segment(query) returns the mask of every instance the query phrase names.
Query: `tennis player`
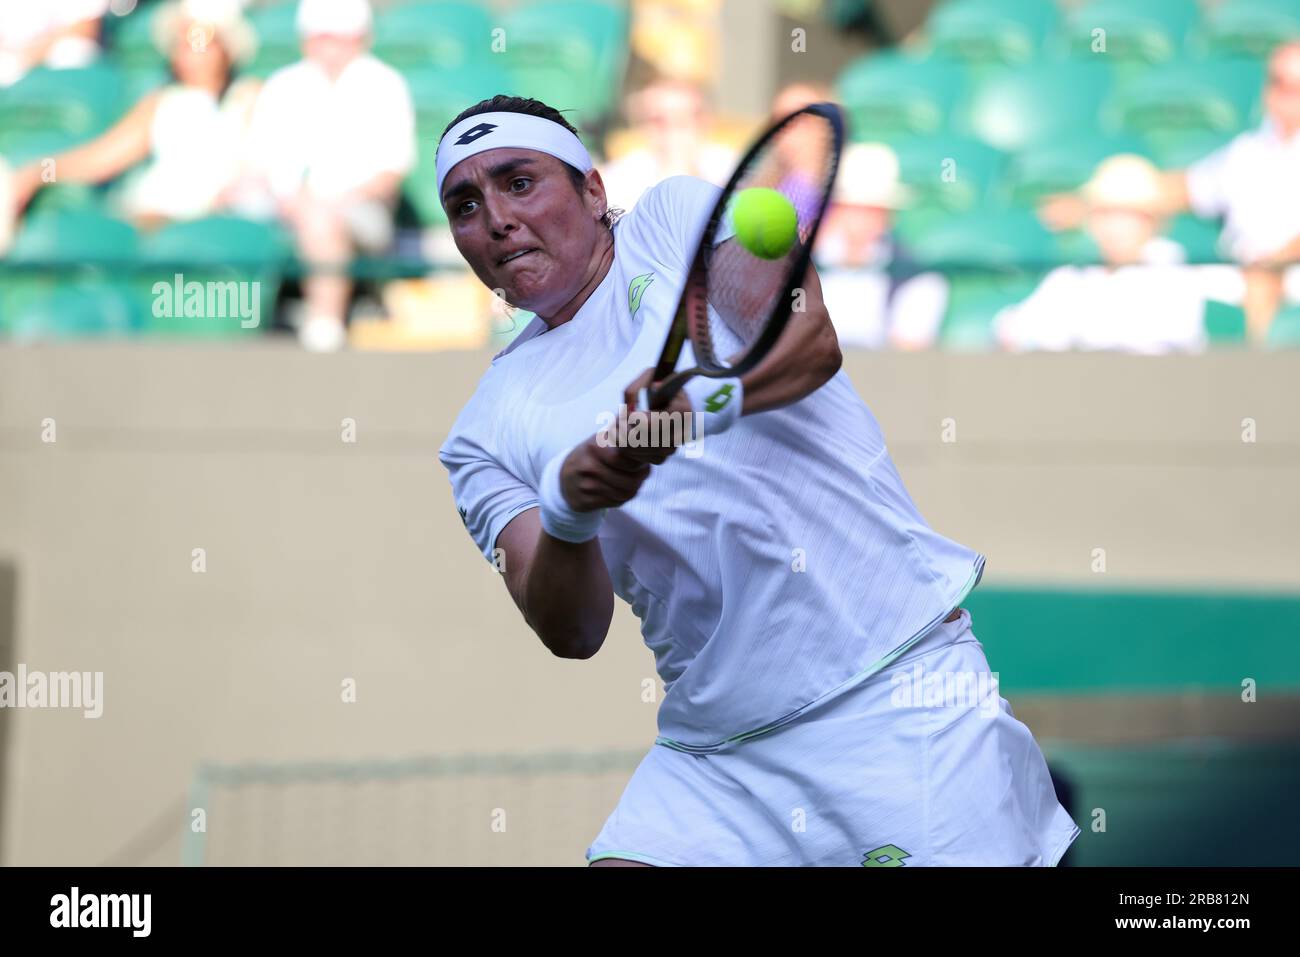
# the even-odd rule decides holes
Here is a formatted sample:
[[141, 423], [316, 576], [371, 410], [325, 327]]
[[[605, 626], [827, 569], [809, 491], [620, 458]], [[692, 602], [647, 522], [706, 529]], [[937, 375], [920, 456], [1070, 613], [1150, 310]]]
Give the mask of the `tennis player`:
[[793, 316], [771, 354], [736, 380], [692, 379], [667, 411], [700, 415], [705, 430], [693, 456], [674, 448], [614, 446], [601, 428], [648, 383], [718, 188], [694, 177], [671, 177], [648, 190], [629, 214], [611, 213], [601, 178], [575, 131], [557, 111], [535, 100], [498, 96], [465, 110], [444, 132], [437, 151], [438, 190], [458, 249], [483, 283], [535, 317], [493, 361], [440, 451], [459, 511], [482, 554], [501, 568], [509, 593], [545, 646], [559, 657], [589, 659], [604, 643], [617, 595], [632, 606], [667, 692], [658, 713], [659, 735], [586, 855], [593, 865], [1055, 865], [1079, 831], [1058, 802], [1037, 743], [994, 688], [979, 701], [942, 694], [944, 686], [990, 673], [962, 601], [982, 576], [984, 557], [935, 533], [923, 520], [900, 482], [876, 422], [847, 379], [815, 273], [806, 278], [806, 308]]

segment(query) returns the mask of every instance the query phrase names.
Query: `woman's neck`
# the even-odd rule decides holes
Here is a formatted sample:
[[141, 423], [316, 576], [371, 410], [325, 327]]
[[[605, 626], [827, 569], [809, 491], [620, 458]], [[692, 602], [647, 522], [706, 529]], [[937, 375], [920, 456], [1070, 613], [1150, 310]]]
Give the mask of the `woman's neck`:
[[580, 290], [562, 307], [550, 316], [541, 317], [548, 327], [553, 329], [569, 321], [579, 310], [604, 279], [612, 265], [614, 257], [614, 240], [612, 231], [606, 231], [604, 244], [595, 262], [595, 268]]

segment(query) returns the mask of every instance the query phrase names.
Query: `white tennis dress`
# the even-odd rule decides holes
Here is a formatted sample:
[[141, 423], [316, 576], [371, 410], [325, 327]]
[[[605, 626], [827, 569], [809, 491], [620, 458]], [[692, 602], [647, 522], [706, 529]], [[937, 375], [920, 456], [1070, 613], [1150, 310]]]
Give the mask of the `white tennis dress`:
[[[812, 783], [825, 773], [843, 786], [842, 768], [809, 766], [798, 749], [784, 753], [792, 734], [849, 692], [862, 689], [926, 635], [950, 635], [936, 628], [979, 581], [984, 557], [934, 532], [917, 512], [889, 457], [879, 427], [842, 370], [817, 391], [791, 406], [742, 418], [732, 429], [679, 452], [653, 471], [631, 503], [608, 512], [599, 540], [615, 591], [636, 613], [667, 693], [658, 713], [659, 737], [588, 857], [645, 855], [663, 863], [702, 863], [720, 826], [737, 827], [741, 845], [755, 839], [746, 811], [718, 794], [715, 818], [683, 816], [674, 800], [673, 774], [685, 789], [709, 786], [683, 769], [711, 766], [715, 755], [740, 763], [762, 755], [779, 774]], [[720, 189], [702, 180], [674, 176], [652, 188], [614, 227], [615, 255], [607, 276], [571, 320], [551, 330], [537, 318], [492, 362], [439, 452], [468, 531], [490, 561], [499, 532], [520, 512], [538, 505], [538, 480], [550, 457], [591, 437], [620, 405], [625, 387], [657, 360], [694, 249]], [[1009, 856], [1021, 863], [1054, 863], [1076, 831], [1055, 800], [1041, 755], [1024, 726], [1017, 723], [1037, 759], [1033, 774], [1004, 782], [1030, 796], [1014, 805], [1051, 803], [1059, 815], [1014, 827], [1033, 833], [1033, 850], [1016, 847]], [[681, 836], [675, 851], [657, 856], [645, 848], [660, 846], [647, 800], [667, 803], [659, 828]], [[902, 754], [891, 754], [881, 767], [885, 776], [911, 774]], [[940, 799], [969, 802], [973, 791], [965, 782]], [[918, 712], [893, 709], [884, 722], [913, 720]], [[1006, 760], [993, 760], [986, 771], [1002, 775]], [[763, 803], [765, 794], [753, 791], [745, 801]], [[728, 863], [760, 862], [730, 854]], [[860, 856], [872, 847], [842, 848]], [[786, 863], [813, 862], [797, 854]]]

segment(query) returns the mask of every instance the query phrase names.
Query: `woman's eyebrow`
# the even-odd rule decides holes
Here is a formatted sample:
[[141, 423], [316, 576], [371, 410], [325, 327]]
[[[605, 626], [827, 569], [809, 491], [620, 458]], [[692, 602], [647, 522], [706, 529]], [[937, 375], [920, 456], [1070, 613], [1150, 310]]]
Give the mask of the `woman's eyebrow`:
[[[489, 178], [496, 179], [515, 171], [523, 167], [530, 167], [535, 163], [533, 159], [525, 157], [505, 161], [488, 168], [487, 173]], [[472, 181], [465, 177], [445, 192], [443, 199], [444, 206], [460, 194], [472, 188]]]

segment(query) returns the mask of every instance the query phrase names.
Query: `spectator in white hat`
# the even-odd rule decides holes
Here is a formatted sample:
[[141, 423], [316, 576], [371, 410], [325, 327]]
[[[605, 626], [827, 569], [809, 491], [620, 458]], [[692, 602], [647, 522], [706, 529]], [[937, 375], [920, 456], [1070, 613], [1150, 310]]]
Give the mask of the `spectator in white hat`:
[[[1269, 58], [1266, 84], [1262, 95], [1265, 118], [1259, 128], [1241, 133], [1224, 146], [1183, 170], [1163, 173], [1161, 211], [1171, 213], [1190, 210], [1199, 216], [1224, 220], [1220, 245], [1225, 255], [1243, 266], [1245, 285], [1244, 307], [1249, 335], [1256, 343], [1264, 340], [1285, 293], [1286, 298], [1300, 302], [1300, 190], [1296, 186], [1296, 172], [1300, 167], [1300, 39], [1280, 45]], [[1052, 228], [1071, 228], [1079, 223], [1085, 208], [1076, 194], [1050, 196], [1041, 213]]]
[[1050, 272], [1026, 301], [1001, 310], [995, 319], [995, 332], [1002, 347], [1015, 351], [1088, 349], [1124, 351], [1149, 354], [1200, 350], [1205, 346], [1204, 315], [1207, 298], [1240, 303], [1243, 289], [1239, 272], [1231, 266], [1185, 266], [1181, 246], [1160, 236], [1166, 205], [1160, 172], [1146, 158], [1121, 153], [1102, 162], [1080, 192], [1085, 228], [1099, 249], [1102, 265], [1060, 267]]
[[406, 82], [396, 71], [369, 54], [372, 14], [366, 0], [301, 0], [296, 18], [305, 58], [274, 73], [267, 81], [254, 111], [250, 164], [263, 196], [296, 234], [299, 253], [313, 272], [303, 281], [307, 312], [298, 330], [306, 347], [322, 351], [340, 348], [345, 340], [345, 319], [352, 286], [347, 270], [357, 251], [380, 252], [392, 242], [393, 216], [403, 179], [413, 166], [415, 155], [413, 103]]
[[169, 59], [172, 81], [142, 97], [115, 125], [94, 140], [46, 160], [23, 167], [15, 173], [14, 194], [19, 209], [48, 181], [64, 183], [102, 183], [130, 171], [131, 179], [120, 198], [123, 214], [145, 226], [209, 215], [224, 206], [226, 194], [238, 178], [250, 117], [260, 83], [250, 78], [235, 79], [235, 70], [255, 53], [256, 37], [233, 0], [177, 0], [158, 9], [151, 24], [156, 45]]
[[903, 249], [892, 231], [894, 213], [908, 203], [909, 193], [899, 180], [899, 163], [892, 149], [883, 143], [854, 144], [844, 151], [830, 208], [815, 252], [826, 302], [842, 345], [875, 348], [921, 349], [932, 346], [946, 310], [948, 293], [947, 281], [937, 273], [922, 272]]

